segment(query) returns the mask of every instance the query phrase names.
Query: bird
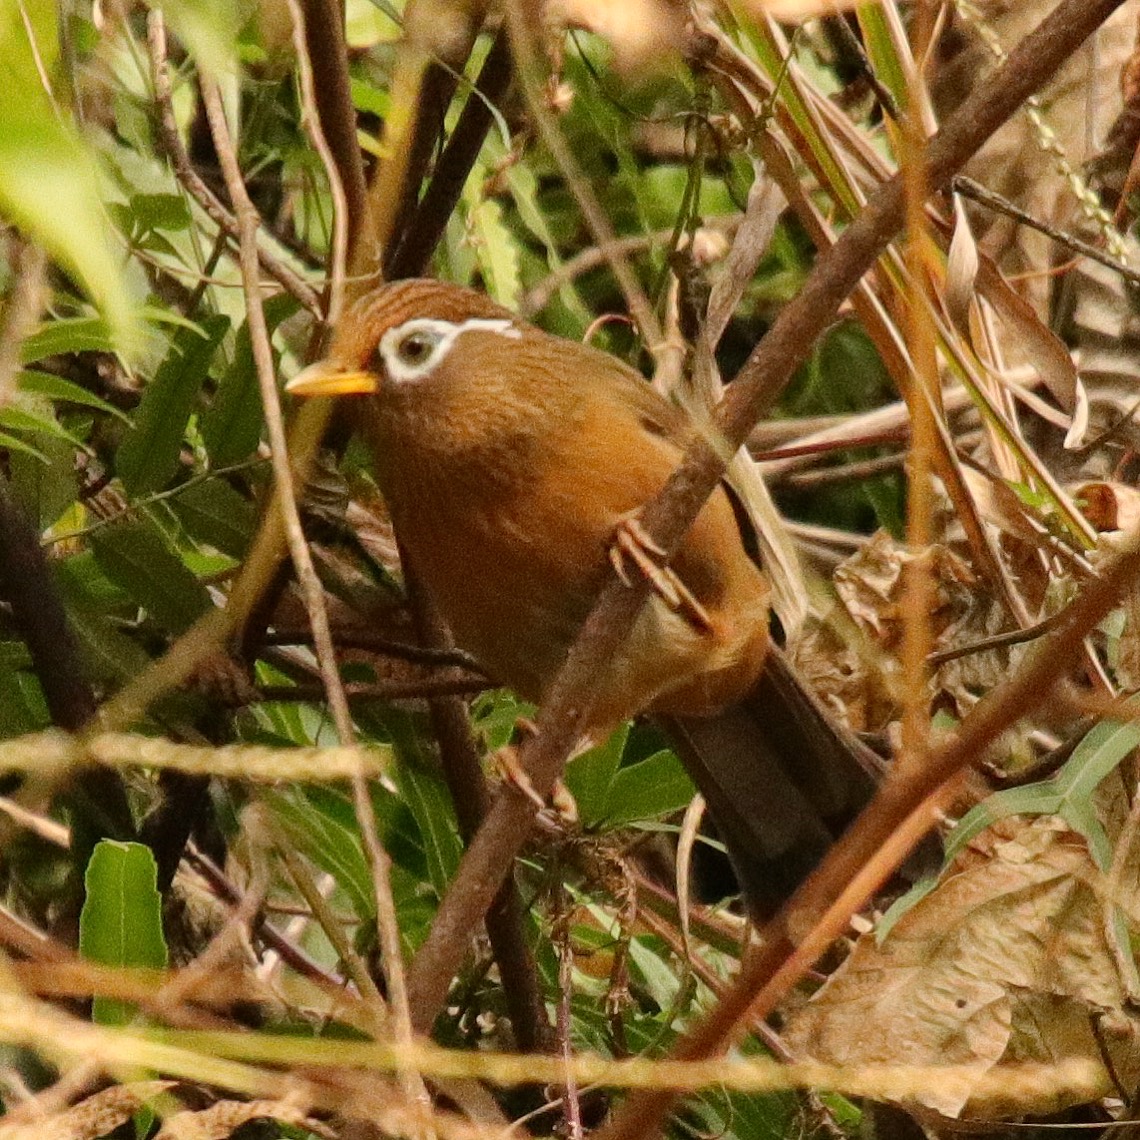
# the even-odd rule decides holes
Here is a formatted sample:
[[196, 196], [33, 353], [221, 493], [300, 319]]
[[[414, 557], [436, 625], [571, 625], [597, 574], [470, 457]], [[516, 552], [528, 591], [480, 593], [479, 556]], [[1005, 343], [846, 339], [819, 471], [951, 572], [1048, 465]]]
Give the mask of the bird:
[[628, 583], [639, 573], [649, 580], [650, 594], [621, 650], [605, 667], [586, 743], [599, 742], [625, 720], [645, 715], [662, 726], [708, 806], [754, 920], [763, 920], [796, 887], [873, 792], [879, 758], [834, 718], [805, 687], [770, 634], [769, 587], [731, 489], [721, 484], [705, 504], [674, 557], [667, 562], [640, 525], [640, 509], [660, 491], [701, 427], [627, 364], [593, 346], [550, 335], [478, 291], [432, 279], [407, 279], [380, 286], [357, 302], [337, 323], [326, 357], [301, 371], [285, 387], [296, 396], [355, 396], [380, 487], [409, 567], [431, 595], [459, 647], [473, 655], [490, 678], [540, 705], [602, 587], [614, 571]]

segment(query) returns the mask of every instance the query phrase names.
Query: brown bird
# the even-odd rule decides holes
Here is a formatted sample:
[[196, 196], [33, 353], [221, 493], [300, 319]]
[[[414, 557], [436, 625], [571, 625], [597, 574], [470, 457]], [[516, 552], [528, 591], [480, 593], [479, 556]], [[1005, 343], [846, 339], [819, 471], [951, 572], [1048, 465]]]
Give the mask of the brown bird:
[[491, 677], [539, 704], [613, 566], [620, 575], [646, 574], [653, 588], [619, 656], [609, 664], [591, 738], [599, 740], [625, 719], [647, 712], [663, 724], [709, 806], [754, 916], [763, 916], [806, 874], [872, 790], [873, 754], [831, 720], [797, 680], [769, 637], [769, 589], [762, 572], [749, 555], [734, 502], [724, 486], [713, 494], [667, 567], [639, 529], [638, 512], [662, 488], [697, 429], [688, 415], [662, 397], [636, 372], [607, 353], [544, 333], [475, 291], [430, 280], [408, 280], [381, 287], [359, 302], [339, 324], [327, 359], [304, 370], [287, 387], [295, 395], [368, 395], [363, 421], [375, 458], [377, 477], [408, 560], [437, 603], [459, 646], [474, 654]]

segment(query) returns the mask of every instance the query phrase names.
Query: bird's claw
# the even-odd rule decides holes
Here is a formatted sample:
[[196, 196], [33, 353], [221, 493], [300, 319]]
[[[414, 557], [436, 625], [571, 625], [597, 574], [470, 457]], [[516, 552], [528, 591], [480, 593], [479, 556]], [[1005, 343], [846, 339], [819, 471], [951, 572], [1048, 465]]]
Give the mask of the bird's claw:
[[646, 532], [640, 520], [640, 512], [633, 512], [621, 519], [617, 525], [609, 552], [609, 558], [616, 574], [625, 586], [630, 587], [632, 583], [629, 570], [631, 565], [648, 582], [652, 590], [672, 609], [687, 616], [695, 625], [711, 630], [712, 623], [707, 611], [672, 568], [662, 563], [666, 552]]
[[503, 780], [514, 787], [540, 811], [546, 810], [546, 802], [534, 787], [525, 771], [519, 763], [517, 749], [511, 745], [506, 745], [493, 753], [493, 760]]
[[[560, 830], [579, 821], [576, 802], [569, 790], [561, 780], [557, 780], [552, 790], [549, 803], [540, 795], [519, 762], [517, 749], [510, 744], [494, 752], [493, 759], [503, 780], [511, 785], [536, 807], [539, 821], [551, 830]], [[528, 723], [528, 727], [533, 733], [534, 727]]]

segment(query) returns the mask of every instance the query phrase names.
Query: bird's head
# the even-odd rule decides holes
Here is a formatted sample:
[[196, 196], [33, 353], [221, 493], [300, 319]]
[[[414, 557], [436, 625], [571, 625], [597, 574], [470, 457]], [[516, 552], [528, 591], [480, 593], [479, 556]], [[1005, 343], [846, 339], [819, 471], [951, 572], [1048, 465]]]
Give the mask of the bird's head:
[[428, 382], [454, 368], [461, 355], [468, 358], [468, 370], [487, 349], [509, 354], [511, 346], [532, 330], [509, 311], [474, 290], [427, 279], [413, 279], [382, 286], [358, 302], [339, 323], [328, 357], [304, 369], [286, 385], [287, 392], [303, 396], [332, 396], [350, 394], [378, 394]]

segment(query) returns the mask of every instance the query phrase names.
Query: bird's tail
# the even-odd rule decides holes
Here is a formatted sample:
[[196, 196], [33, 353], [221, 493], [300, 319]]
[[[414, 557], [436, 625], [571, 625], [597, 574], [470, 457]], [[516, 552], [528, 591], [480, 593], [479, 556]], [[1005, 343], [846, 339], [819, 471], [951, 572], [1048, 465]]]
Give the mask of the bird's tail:
[[806, 688], [781, 651], [773, 647], [763, 674], [744, 700], [709, 718], [667, 717], [658, 718], [705, 799], [738, 878], [751, 916], [758, 921], [768, 917], [813, 869], [832, 842], [872, 796], [883, 760], [836, 720]]

